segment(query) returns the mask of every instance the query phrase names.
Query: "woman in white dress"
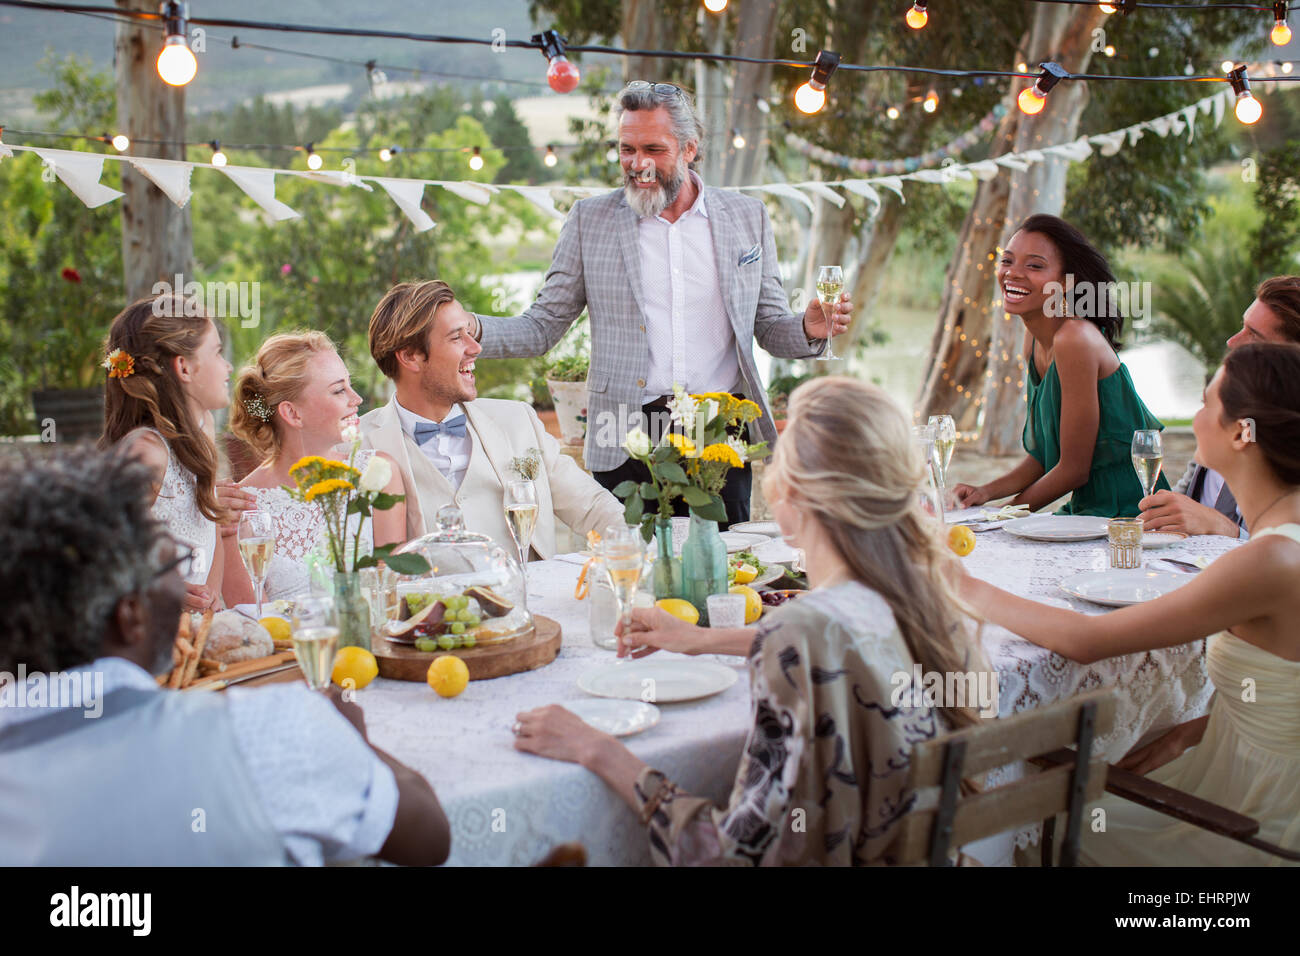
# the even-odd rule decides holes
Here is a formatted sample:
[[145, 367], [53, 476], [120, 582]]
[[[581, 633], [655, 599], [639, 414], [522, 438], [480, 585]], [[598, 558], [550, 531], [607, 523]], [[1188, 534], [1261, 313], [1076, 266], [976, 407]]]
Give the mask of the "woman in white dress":
[[[284, 488], [294, 486], [288, 470], [302, 457], [314, 455], [346, 461], [353, 447], [345, 441], [344, 429], [356, 429], [361, 398], [351, 387], [348, 370], [329, 338], [320, 331], [274, 335], [261, 346], [255, 361], [241, 370], [236, 386], [230, 428], [262, 457], [262, 463], [239, 483], [255, 497], [251, 507], [273, 515], [276, 543], [264, 587], [264, 600], [290, 598], [309, 589], [310, 571], [307, 559], [326, 533], [320, 506], [294, 500]], [[390, 510], [376, 511], [363, 532], [363, 550], [405, 540], [405, 504], [400, 502]], [[236, 549], [226, 555], [224, 596], [229, 605], [254, 601], [254, 589]], [[399, 470], [394, 466], [386, 492], [398, 495], [405, 493]], [[375, 451], [358, 450], [353, 465], [364, 471]], [[357, 516], [351, 516], [351, 531], [355, 532]]]
[[[1251, 535], [1250, 541], [1223, 556], [1170, 595], [1096, 617], [1037, 604], [970, 577], [964, 581], [964, 595], [989, 618], [1028, 639], [1080, 663], [1176, 645], [1207, 637], [1208, 671], [1216, 690], [1209, 712], [1130, 754], [1118, 765], [1260, 821], [1259, 840], [1300, 851], [1300, 589], [1300, 345], [1245, 345], [1232, 350], [1207, 388], [1203, 406], [1194, 419], [1197, 461], [1221, 473], [1237, 499]], [[1104, 830], [1084, 829], [1083, 859], [1105, 865], [1280, 865], [1284, 860], [1115, 797], [1105, 798]]]
[[217, 525], [243, 504], [245, 496], [228, 482], [217, 482], [218, 456], [211, 432], [212, 412], [228, 406], [231, 365], [224, 359], [218, 327], [195, 302], [167, 294], [137, 301], [123, 310], [111, 323], [106, 345], [105, 429], [99, 443], [101, 449], [116, 445], [151, 467], [157, 496], [151, 510], [176, 541], [194, 550], [194, 559], [187, 583], [186, 608], [203, 611], [219, 602], [222, 586], [223, 565], [222, 544]]

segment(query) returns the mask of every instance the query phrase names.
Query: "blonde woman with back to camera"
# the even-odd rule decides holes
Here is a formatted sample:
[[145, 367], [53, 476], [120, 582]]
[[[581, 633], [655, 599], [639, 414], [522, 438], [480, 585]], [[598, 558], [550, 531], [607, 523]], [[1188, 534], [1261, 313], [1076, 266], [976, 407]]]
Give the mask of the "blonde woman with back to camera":
[[[241, 370], [236, 386], [230, 428], [262, 457], [261, 464], [239, 483], [254, 494], [255, 508], [273, 516], [276, 544], [265, 582], [265, 600], [291, 598], [309, 588], [308, 554], [318, 545], [325, 531], [320, 506], [295, 500], [283, 489], [294, 484], [288, 470], [303, 457], [311, 455], [346, 460], [353, 448], [345, 439], [345, 429], [356, 430], [361, 397], [351, 388], [349, 371], [326, 334], [313, 332], [275, 334], [262, 345], [254, 361]], [[405, 540], [405, 504], [400, 502], [388, 511], [377, 511], [363, 533], [363, 550]], [[254, 589], [236, 549], [227, 552], [225, 599], [230, 605], [254, 601]], [[375, 456], [390, 466], [385, 492], [397, 495], [405, 493], [400, 473], [386, 454], [363, 449], [358, 451], [353, 465], [364, 472]]]
[[754, 719], [726, 807], [687, 794], [616, 741], [556, 704], [517, 715], [516, 748], [544, 756], [581, 763], [605, 780], [648, 824], [651, 855], [657, 864], [858, 865], [889, 863], [898, 825], [912, 805], [907, 785], [912, 745], [979, 720], [975, 708], [911, 706], [910, 698], [895, 704], [896, 675], [914, 668], [944, 673], [988, 670], [968, 616], [949, 586], [953, 560], [916, 502], [923, 469], [905, 414], [878, 388], [845, 377], [826, 377], [807, 383], [791, 394], [788, 426], [778, 444], [763, 486], [783, 533], [805, 550], [811, 592], [765, 616], [756, 628], [709, 630], [686, 624], [658, 609], [635, 611], [632, 633], [621, 635], [620, 655], [642, 656], [656, 649], [684, 652], [748, 654]]

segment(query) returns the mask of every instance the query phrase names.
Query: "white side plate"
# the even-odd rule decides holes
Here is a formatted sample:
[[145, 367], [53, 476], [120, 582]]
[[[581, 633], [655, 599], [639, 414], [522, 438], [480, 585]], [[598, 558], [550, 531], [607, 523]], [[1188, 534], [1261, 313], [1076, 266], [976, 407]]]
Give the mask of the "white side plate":
[[577, 715], [586, 723], [596, 729], [614, 736], [630, 736], [654, 727], [660, 720], [660, 710], [652, 704], [640, 701], [600, 698], [589, 698], [564, 702], [560, 705]]
[[720, 532], [720, 534], [729, 554], [752, 549], [756, 546], [764, 544], [770, 541], [769, 537], [759, 534], [750, 534], [732, 531]]
[[1169, 547], [1178, 544], [1186, 539], [1186, 534], [1175, 532], [1144, 532], [1141, 545], [1145, 548], [1156, 549]]
[[1131, 570], [1112, 570], [1079, 574], [1063, 580], [1059, 586], [1065, 593], [1105, 606], [1120, 607], [1143, 603], [1169, 593], [1193, 579], [1194, 575], [1173, 572], [1137, 569]]
[[731, 532], [762, 535], [769, 538], [778, 537], [782, 534], [779, 525], [776, 521], [748, 521], [732, 524], [728, 530]]
[[582, 673], [577, 682], [580, 689], [597, 697], [622, 699], [658, 703], [677, 702], [698, 699], [722, 692], [737, 681], [737, 671], [714, 662], [701, 661], [644, 659], [604, 665]]
[[1106, 537], [1108, 518], [1085, 516], [1061, 515], [1037, 515], [1008, 521], [1003, 527], [1004, 531], [1016, 536], [1036, 541], [1079, 541]]

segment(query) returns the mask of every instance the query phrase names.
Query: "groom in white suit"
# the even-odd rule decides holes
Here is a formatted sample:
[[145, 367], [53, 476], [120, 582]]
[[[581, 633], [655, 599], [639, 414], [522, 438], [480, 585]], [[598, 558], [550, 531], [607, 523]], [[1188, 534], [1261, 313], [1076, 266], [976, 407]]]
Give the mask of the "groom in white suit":
[[508, 550], [514, 544], [504, 513], [506, 483], [516, 477], [510, 462], [536, 448], [541, 459], [536, 481], [539, 512], [531, 547], [538, 556], [549, 559], [556, 553], [556, 516], [579, 534], [623, 523], [624, 506], [559, 449], [530, 406], [522, 402], [477, 398], [474, 368], [481, 346], [468, 334], [469, 314], [456, 302], [452, 289], [440, 280], [401, 283], [388, 291], [371, 316], [368, 341], [373, 359], [397, 387], [393, 400], [361, 417], [363, 445], [388, 453], [398, 464], [406, 489], [407, 539], [431, 532], [437, 510], [450, 503], [460, 507], [467, 529], [485, 534]]

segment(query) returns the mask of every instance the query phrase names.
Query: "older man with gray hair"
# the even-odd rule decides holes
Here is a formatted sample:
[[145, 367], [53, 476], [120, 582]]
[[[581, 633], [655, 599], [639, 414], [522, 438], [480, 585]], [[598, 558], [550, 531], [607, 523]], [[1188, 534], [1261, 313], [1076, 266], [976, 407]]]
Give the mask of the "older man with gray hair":
[[[544, 283], [534, 303], [521, 315], [509, 318], [476, 317], [472, 334], [481, 342], [484, 358], [539, 356], [551, 349], [585, 308], [590, 314], [592, 355], [588, 381], [586, 464], [600, 483], [610, 490], [625, 480], [649, 481], [648, 471], [622, 449], [623, 437], [634, 427], [661, 434], [675, 384], [691, 392], [729, 392], [758, 402], [766, 414], [751, 426], [750, 441], [776, 441], [776, 432], [754, 360], [753, 340], [777, 358], [807, 358], [821, 353], [828, 337], [846, 330], [851, 312], [847, 294], [827, 318], [814, 296], [803, 316], [791, 313], [782, 285], [771, 223], [760, 199], [706, 186], [693, 168], [701, 156], [703, 129], [688, 93], [672, 84], [639, 81], [628, 84], [617, 96], [618, 147], [624, 174], [623, 187], [576, 203], [566, 219]], [[752, 475], [747, 467], [732, 470], [722, 494], [729, 523], [748, 520]]]

